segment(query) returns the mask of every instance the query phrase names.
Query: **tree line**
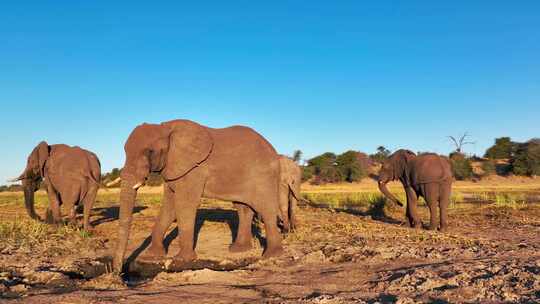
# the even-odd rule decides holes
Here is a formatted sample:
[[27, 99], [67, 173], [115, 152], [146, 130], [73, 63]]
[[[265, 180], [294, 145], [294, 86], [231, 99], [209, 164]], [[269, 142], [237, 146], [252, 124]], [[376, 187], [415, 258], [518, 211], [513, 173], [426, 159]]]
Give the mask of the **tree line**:
[[[458, 180], [468, 180], [493, 175], [506, 176], [510, 175], [525, 176], [535, 176], [540, 175], [540, 138], [534, 138], [525, 142], [513, 142], [510, 137], [502, 137], [495, 139], [495, 143], [487, 149], [482, 157], [475, 155], [468, 155], [463, 152], [464, 145], [474, 143], [466, 140], [467, 136], [466, 132], [461, 138], [451, 138], [457, 148], [446, 157], [450, 160], [454, 176]], [[326, 152], [307, 160], [303, 167], [303, 180], [316, 184], [343, 182], [356, 182], [368, 176], [375, 178], [380, 165], [393, 153], [383, 146], [379, 146], [374, 154], [368, 154], [358, 151], [347, 151], [338, 155], [331, 152]], [[480, 170], [472, 170], [475, 162], [480, 165]]]
[[[454, 175], [457, 180], [467, 180], [492, 175], [506, 176], [510, 175], [525, 176], [540, 176], [540, 138], [534, 138], [524, 142], [512, 141], [510, 137], [504, 137], [496, 138], [494, 144], [488, 148], [482, 157], [474, 155], [467, 155], [462, 150], [464, 145], [472, 142], [465, 141], [468, 134], [465, 133], [461, 138], [451, 138], [456, 145], [456, 150], [447, 156], [451, 162]], [[303, 181], [308, 181], [313, 184], [319, 184], [345, 182], [357, 182], [367, 177], [376, 178], [379, 166], [393, 153], [383, 146], [379, 146], [373, 154], [368, 154], [358, 151], [350, 150], [340, 154], [326, 152], [304, 161], [301, 165], [303, 173]], [[102, 175], [102, 184], [105, 185], [119, 177], [121, 172], [120, 168], [114, 168], [109, 172]], [[160, 186], [163, 182], [161, 176], [153, 172], [145, 183], [150, 186]], [[17, 184], [0, 186], [0, 191], [21, 191], [21, 186]], [[302, 162], [302, 151], [296, 150], [290, 157], [299, 164]], [[474, 173], [473, 162], [481, 164], [481, 174]]]

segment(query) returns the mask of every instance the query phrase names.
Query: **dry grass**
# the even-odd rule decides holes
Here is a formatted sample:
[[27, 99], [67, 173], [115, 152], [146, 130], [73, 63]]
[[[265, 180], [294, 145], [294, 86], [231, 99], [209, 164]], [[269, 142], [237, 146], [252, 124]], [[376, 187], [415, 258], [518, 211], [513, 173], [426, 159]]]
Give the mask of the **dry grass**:
[[0, 252], [9, 252], [13, 250], [33, 251], [44, 252], [51, 255], [56, 256], [68, 254], [81, 249], [93, 247], [93, 243], [90, 233], [79, 228], [68, 225], [50, 225], [26, 218], [17, 217], [10, 221], [3, 221], [0, 225]]

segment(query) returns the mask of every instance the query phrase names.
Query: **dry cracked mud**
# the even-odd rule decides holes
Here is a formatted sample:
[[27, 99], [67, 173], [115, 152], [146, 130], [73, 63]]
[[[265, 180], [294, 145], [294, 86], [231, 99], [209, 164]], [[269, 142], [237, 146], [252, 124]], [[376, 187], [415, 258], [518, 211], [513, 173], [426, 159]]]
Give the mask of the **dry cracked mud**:
[[[517, 209], [470, 205], [450, 209], [451, 229], [447, 234], [404, 227], [404, 210], [386, 207], [381, 214], [373, 215], [352, 211], [340, 211], [302, 206], [299, 211], [299, 229], [285, 237], [286, 255], [265, 261], [261, 257], [264, 234], [254, 226], [257, 237], [253, 240], [254, 250], [236, 255], [227, 251], [237, 219], [229, 203], [218, 202], [204, 203], [198, 214], [197, 262], [179, 268], [168, 259], [160, 263], [134, 262], [124, 282], [109, 273], [110, 254], [115, 242], [117, 222], [113, 212], [102, 212], [114, 207], [111, 203], [99, 202], [92, 218], [97, 225], [94, 234], [80, 243], [71, 244], [69, 240], [53, 251], [50, 247], [27, 250], [0, 244], [0, 301], [32, 303], [171, 303], [182, 301], [188, 303], [473, 303], [481, 302], [500, 303], [540, 303], [540, 205], [532, 203]], [[137, 252], [148, 245], [150, 230], [160, 205], [141, 202], [134, 218], [129, 250]], [[175, 237], [177, 232], [173, 230], [169, 236], [169, 257], [177, 252]], [[2, 220], [10, 220], [14, 208], [22, 209], [21, 205], [1, 210]], [[428, 220], [427, 210], [421, 207], [423, 222]], [[66, 252], [61, 249], [68, 246], [76, 247]]]

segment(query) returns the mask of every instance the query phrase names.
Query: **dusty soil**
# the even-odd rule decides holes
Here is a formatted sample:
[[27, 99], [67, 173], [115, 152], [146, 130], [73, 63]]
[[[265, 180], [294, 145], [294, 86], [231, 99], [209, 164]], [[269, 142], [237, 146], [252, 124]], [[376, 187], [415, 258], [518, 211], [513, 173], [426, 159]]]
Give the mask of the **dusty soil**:
[[[108, 273], [108, 257], [115, 244], [118, 211], [115, 202], [101, 198], [96, 205], [92, 219], [97, 228], [87, 243], [71, 243], [67, 240], [61, 245], [76, 247], [67, 252], [42, 248], [27, 250], [0, 245], [0, 301], [35, 303], [173, 303], [181, 301], [188, 303], [403, 303], [517, 302], [528, 303], [540, 302], [540, 204], [534, 203], [515, 209], [487, 205], [459, 204], [450, 211], [451, 231], [445, 234], [423, 230], [414, 230], [404, 226], [404, 210], [387, 207], [374, 213], [351, 210], [339, 211], [302, 206], [299, 211], [300, 228], [285, 237], [286, 254], [279, 258], [260, 260], [264, 236], [254, 224], [257, 237], [253, 241], [255, 249], [242, 255], [227, 252], [237, 221], [236, 214], [229, 203], [208, 201], [199, 210], [197, 250], [199, 261], [180, 269], [168, 260], [161, 264], [134, 263], [125, 283]], [[129, 250], [139, 252], [147, 245], [154, 217], [160, 205], [143, 200], [138, 202]], [[0, 210], [1, 221], [14, 220], [18, 213], [23, 214], [22, 204], [3, 206]], [[173, 230], [170, 235], [169, 258], [177, 253], [177, 244], [173, 239], [177, 232]], [[421, 208], [424, 224], [428, 221], [427, 208]]]

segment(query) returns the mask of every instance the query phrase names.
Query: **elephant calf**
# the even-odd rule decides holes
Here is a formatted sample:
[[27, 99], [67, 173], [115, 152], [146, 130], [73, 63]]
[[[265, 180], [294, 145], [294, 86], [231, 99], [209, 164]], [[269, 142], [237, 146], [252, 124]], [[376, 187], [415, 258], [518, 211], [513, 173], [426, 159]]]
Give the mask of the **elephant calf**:
[[[300, 167], [292, 160], [286, 156], [280, 155], [279, 164], [280, 162], [280, 200], [279, 204], [280, 214], [280, 218], [284, 232], [288, 232], [297, 228], [297, 222], [295, 214], [297, 204], [300, 199], [300, 189], [302, 174]], [[251, 240], [253, 236], [251, 228], [254, 212], [251, 208], [244, 204], [238, 203], [234, 203], [238, 213], [239, 222], [237, 234], [234, 242], [230, 247], [231, 252], [240, 252], [248, 250], [252, 248]]]
[[47, 221], [51, 223], [59, 223], [61, 219], [60, 205], [66, 204], [72, 222], [76, 222], [76, 204], [83, 202], [84, 208], [84, 230], [90, 230], [89, 218], [91, 209], [96, 197], [99, 186], [101, 175], [100, 162], [95, 154], [79, 147], [73, 147], [62, 144], [49, 145], [43, 140], [33, 150], [29, 156], [25, 170], [16, 180], [21, 180], [24, 192], [26, 209], [31, 218], [41, 220], [34, 210], [34, 192], [38, 190], [41, 182], [44, 181], [50, 204], [47, 213]]
[[392, 201], [402, 206], [402, 203], [397, 200], [388, 190], [386, 185], [389, 181], [398, 180], [401, 182], [405, 190], [407, 199], [407, 209], [406, 216], [411, 227], [420, 228], [422, 225], [417, 213], [417, 200], [419, 196], [424, 198], [430, 210], [430, 222], [429, 229], [433, 230], [438, 228], [437, 219], [437, 204], [439, 208], [440, 218], [440, 231], [446, 231], [448, 226], [447, 213], [447, 209], [450, 201], [451, 189], [453, 178], [450, 162], [446, 159], [436, 154], [430, 153], [422, 154], [418, 156], [411, 151], [402, 149], [397, 151], [393, 154], [384, 162], [380, 173], [378, 182], [380, 191]]

